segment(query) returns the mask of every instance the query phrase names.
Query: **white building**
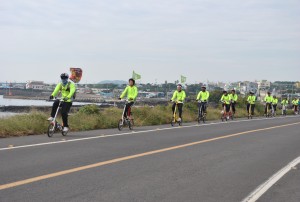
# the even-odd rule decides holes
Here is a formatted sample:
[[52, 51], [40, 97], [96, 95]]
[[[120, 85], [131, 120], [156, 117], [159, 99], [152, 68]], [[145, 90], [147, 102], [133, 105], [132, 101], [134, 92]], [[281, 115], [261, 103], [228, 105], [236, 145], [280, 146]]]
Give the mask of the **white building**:
[[263, 81], [259, 81], [257, 82], [258, 88], [259, 89], [264, 89], [272, 87], [271, 86], [271, 82], [266, 80], [261, 80]]
[[26, 89], [31, 89], [44, 90], [45, 86], [44, 82], [42, 81], [28, 81], [26, 84]]

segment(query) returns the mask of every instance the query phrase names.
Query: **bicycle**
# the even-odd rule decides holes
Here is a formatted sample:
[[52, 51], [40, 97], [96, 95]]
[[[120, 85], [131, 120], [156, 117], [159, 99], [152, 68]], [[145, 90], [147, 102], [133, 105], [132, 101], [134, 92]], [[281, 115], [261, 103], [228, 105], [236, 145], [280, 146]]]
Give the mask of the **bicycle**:
[[223, 109], [221, 112], [221, 118], [222, 122], [230, 120], [229, 119], [229, 114], [228, 116], [226, 110], [226, 106], [225, 102], [221, 102], [224, 104]]
[[178, 108], [178, 104], [180, 103], [176, 102], [175, 111], [174, 109], [173, 117], [171, 122], [171, 126], [174, 127], [177, 122], [179, 126], [182, 126], [182, 120], [181, 118], [179, 122], [178, 120], [177, 113]]
[[[125, 127], [123, 126], [128, 126], [129, 130], [133, 130], [134, 122], [133, 118], [128, 118], [128, 116], [125, 117], [125, 114], [126, 106], [129, 102], [130, 103], [127, 99], [125, 102], [125, 104], [123, 109], [122, 118], [119, 120], [118, 125], [118, 130], [120, 131]], [[129, 116], [133, 115], [132, 114], [130, 109], [130, 113]]]
[[287, 106], [286, 105], [282, 105], [282, 114], [283, 116], [287, 116]]
[[204, 104], [206, 104], [206, 102], [198, 101], [198, 115], [197, 120], [200, 125], [201, 121], [204, 123], [206, 122], [206, 113], [204, 113]]
[[298, 108], [295, 104], [293, 110], [295, 115], [298, 115], [298, 109], [296, 108]]
[[54, 120], [51, 120], [49, 125], [48, 127], [47, 134], [49, 138], [53, 136], [56, 131], [60, 131], [63, 136], [66, 136], [68, 133], [68, 131], [63, 131], [64, 127], [63, 124], [58, 123], [56, 119], [57, 119], [57, 117], [58, 113], [62, 106], [61, 106], [64, 101], [63, 99], [52, 99], [54, 100], [49, 100], [52, 101], [59, 100], [59, 105], [56, 111], [56, 113], [53, 119]]
[[274, 111], [273, 107], [271, 103], [266, 103], [267, 110], [266, 117], [269, 118], [274, 116]]
[[253, 119], [252, 110], [252, 106], [249, 102], [249, 108], [248, 115], [248, 119]]

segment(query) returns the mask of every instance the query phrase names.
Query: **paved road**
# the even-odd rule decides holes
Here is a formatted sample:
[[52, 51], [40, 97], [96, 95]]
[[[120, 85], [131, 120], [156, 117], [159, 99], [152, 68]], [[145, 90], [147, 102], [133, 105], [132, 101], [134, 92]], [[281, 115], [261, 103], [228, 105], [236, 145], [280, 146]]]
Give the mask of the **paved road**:
[[[120, 133], [116, 130], [101, 130], [70, 134], [65, 138], [57, 134], [54, 138], [49, 139], [45, 136], [36, 136], [17, 138], [0, 139], [0, 202], [13, 201], [81, 201], [167, 201], [174, 202], [179, 201], [230, 202], [241, 201], [257, 187], [278, 171], [300, 155], [300, 117], [288, 117], [286, 118], [243, 120], [227, 123], [211, 123], [199, 126], [191, 124], [182, 127], [170, 128], [166, 125], [161, 126], [137, 128], [134, 132], [124, 131]], [[266, 194], [261, 197], [259, 201], [274, 201], [280, 197], [293, 201], [299, 201], [299, 171], [294, 169], [278, 182], [281, 186], [274, 186]]]

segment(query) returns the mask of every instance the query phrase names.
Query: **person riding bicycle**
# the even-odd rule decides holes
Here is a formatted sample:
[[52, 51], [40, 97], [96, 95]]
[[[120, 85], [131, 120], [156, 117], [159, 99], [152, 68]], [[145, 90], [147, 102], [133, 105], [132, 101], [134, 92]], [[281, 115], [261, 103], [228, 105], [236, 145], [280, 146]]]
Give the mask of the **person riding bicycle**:
[[177, 85], [177, 89], [173, 94], [173, 96], [171, 100], [170, 101], [175, 103], [173, 105], [172, 108], [173, 115], [175, 110], [176, 104], [177, 104], [178, 109], [179, 113], [179, 117], [177, 121], [180, 122], [181, 122], [182, 119], [183, 103], [186, 97], [186, 94], [184, 90], [182, 90], [182, 85], [180, 84]]
[[271, 110], [272, 108], [273, 97], [271, 96], [271, 92], [267, 92], [267, 96], [264, 98], [265, 106], [265, 115], [267, 115], [267, 109]]
[[275, 114], [276, 112], [278, 103], [278, 99], [274, 94], [273, 98], [272, 103], [274, 111]]
[[299, 99], [296, 98], [298, 97], [295, 97], [292, 102], [293, 107], [295, 114], [298, 112]]
[[289, 103], [287, 99], [287, 97], [283, 97], [281, 102], [282, 110], [282, 115], [284, 115], [284, 110], [287, 110], [288, 104]]
[[202, 85], [201, 90], [198, 94], [196, 101], [200, 102], [199, 103], [198, 106], [201, 107], [202, 105], [203, 109], [203, 113], [206, 114], [207, 112], [207, 102], [209, 98], [209, 93], [206, 89], [206, 86], [204, 85]]
[[232, 89], [231, 92], [230, 97], [231, 101], [231, 105], [233, 114], [235, 114], [236, 110], [236, 107], [235, 106], [237, 102], [238, 98], [237, 94], [236, 93], [235, 89]]
[[129, 84], [125, 89], [119, 98], [119, 100], [123, 99], [126, 95], [127, 97], [128, 103], [126, 103], [125, 111], [124, 114], [124, 118], [128, 118], [131, 119], [131, 108], [134, 104], [138, 95], [138, 89], [135, 85], [135, 80], [132, 78], [129, 79]]
[[222, 98], [221, 96], [221, 100], [223, 108], [224, 108], [225, 105], [225, 117], [227, 114], [227, 119], [229, 119], [229, 114], [231, 101], [231, 97], [225, 89], [223, 92]]
[[251, 108], [251, 114], [253, 117], [255, 109], [256, 96], [255, 96], [253, 91], [250, 91], [250, 94], [247, 99], [247, 109], [248, 115], [250, 115], [249, 112], [250, 106]]
[[[61, 75], [60, 74], [61, 82], [57, 84], [57, 85], [50, 97], [50, 100], [52, 100], [59, 94], [57, 93], [61, 93], [61, 97], [64, 102], [62, 102], [61, 107], [61, 112], [63, 123], [64, 129], [63, 127], [63, 132], [68, 132], [69, 128], [68, 121], [68, 114], [72, 106], [73, 99], [76, 92], [76, 87], [74, 83], [70, 81], [69, 80], [69, 76], [67, 73], [63, 73]], [[60, 100], [55, 100], [52, 107], [51, 116], [48, 120], [49, 121], [53, 121], [55, 115], [58, 107], [59, 107]]]

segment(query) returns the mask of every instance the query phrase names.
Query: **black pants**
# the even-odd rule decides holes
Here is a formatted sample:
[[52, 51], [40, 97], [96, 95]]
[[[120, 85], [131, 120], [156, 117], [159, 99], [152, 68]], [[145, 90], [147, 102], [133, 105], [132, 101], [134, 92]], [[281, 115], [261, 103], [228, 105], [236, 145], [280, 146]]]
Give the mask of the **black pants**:
[[224, 109], [224, 105], [225, 105], [226, 111], [226, 113], [229, 113], [230, 109], [230, 104], [225, 104], [226, 103], [222, 104], [222, 105]]
[[[178, 103], [177, 106], [178, 104], [179, 118], [182, 118], [182, 113], [183, 103]], [[172, 107], [173, 115], [175, 110], [176, 104], [176, 103], [174, 103]]]
[[129, 102], [131, 103], [127, 103], [125, 108], [124, 117], [126, 118], [131, 115], [131, 108], [134, 104], [134, 102]]
[[234, 102], [232, 102], [231, 105], [233, 113], [235, 114], [236, 110], [236, 106], [235, 108], [236, 103]]
[[273, 107], [273, 108], [276, 113], [277, 108], [277, 104], [274, 104]]
[[199, 110], [202, 105], [203, 113], [207, 113], [207, 102], [200, 102], [202, 103], [198, 103]]
[[[61, 105], [61, 113], [63, 122], [63, 126], [65, 127], [69, 127], [68, 122], [68, 114], [71, 108], [72, 104], [72, 102], [63, 102]], [[51, 117], [54, 117], [56, 113], [57, 108], [59, 107], [59, 102], [61, 101], [57, 100], [53, 103], [53, 105], [51, 115]]]
[[[251, 114], [254, 115], [255, 105], [256, 104], [251, 104]], [[249, 114], [250, 105], [248, 102], [247, 107], [247, 111]]]
[[267, 109], [271, 110], [272, 108], [272, 104], [267, 103], [265, 107], [265, 114], [267, 114]]

